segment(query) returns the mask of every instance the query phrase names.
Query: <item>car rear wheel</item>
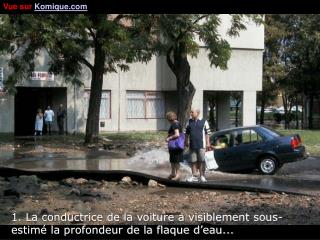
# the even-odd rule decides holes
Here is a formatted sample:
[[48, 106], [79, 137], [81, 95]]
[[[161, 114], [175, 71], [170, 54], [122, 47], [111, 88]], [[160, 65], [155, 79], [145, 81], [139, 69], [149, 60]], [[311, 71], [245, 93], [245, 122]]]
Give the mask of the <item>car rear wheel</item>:
[[262, 173], [266, 175], [272, 175], [276, 172], [278, 168], [278, 165], [277, 160], [270, 156], [266, 156], [261, 159], [259, 163], [259, 169], [261, 172]]

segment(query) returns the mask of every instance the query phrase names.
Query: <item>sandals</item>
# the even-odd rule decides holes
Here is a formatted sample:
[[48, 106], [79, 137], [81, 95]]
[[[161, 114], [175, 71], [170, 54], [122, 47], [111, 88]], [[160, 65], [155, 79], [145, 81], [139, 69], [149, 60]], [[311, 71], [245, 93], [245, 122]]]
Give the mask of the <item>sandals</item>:
[[170, 179], [174, 181], [179, 181], [180, 180], [180, 176], [177, 177], [177, 176], [174, 177]]
[[175, 176], [171, 174], [168, 176], [168, 179], [173, 179]]

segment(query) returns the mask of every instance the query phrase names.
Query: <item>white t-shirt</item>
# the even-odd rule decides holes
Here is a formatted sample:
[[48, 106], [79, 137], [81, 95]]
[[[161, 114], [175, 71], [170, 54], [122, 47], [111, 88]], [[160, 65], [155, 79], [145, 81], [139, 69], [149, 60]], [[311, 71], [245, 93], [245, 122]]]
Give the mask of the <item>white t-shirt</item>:
[[44, 114], [45, 118], [45, 122], [46, 121], [52, 122], [53, 120], [54, 114], [53, 110], [49, 109], [51, 110], [46, 110]]

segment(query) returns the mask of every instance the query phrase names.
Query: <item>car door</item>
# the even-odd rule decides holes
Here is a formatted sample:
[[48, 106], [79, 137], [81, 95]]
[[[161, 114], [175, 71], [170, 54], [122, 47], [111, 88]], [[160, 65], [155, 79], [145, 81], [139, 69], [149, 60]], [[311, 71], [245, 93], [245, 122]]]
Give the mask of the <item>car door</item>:
[[230, 132], [224, 132], [222, 133], [221, 133], [214, 135], [211, 141], [211, 144], [215, 147], [216, 147], [216, 140], [219, 139], [224, 139], [223, 142], [225, 143], [225, 147], [223, 148], [218, 149], [216, 148], [214, 149], [214, 153], [215, 159], [219, 168], [219, 170], [224, 171], [228, 171], [232, 165], [232, 161], [233, 157], [229, 148], [230, 134]]
[[233, 158], [232, 162], [233, 162], [232, 166], [230, 168], [233, 170], [239, 170], [255, 168], [256, 166], [256, 160], [257, 156], [261, 153], [262, 149], [261, 145], [263, 144], [263, 139], [261, 135], [254, 129], [242, 129], [237, 131], [238, 141], [231, 150], [230, 156]]
[[241, 155], [244, 150], [238, 142], [242, 142], [241, 137], [242, 139], [241, 133], [242, 135], [242, 132], [238, 130], [232, 130], [234, 131], [229, 131], [226, 135], [228, 138], [228, 144], [227, 148], [221, 149], [216, 149], [217, 155], [221, 155], [221, 158], [223, 158], [223, 160], [221, 164], [223, 172], [224, 171], [234, 171], [240, 169], [242, 169], [243, 164], [242, 163], [242, 157]]

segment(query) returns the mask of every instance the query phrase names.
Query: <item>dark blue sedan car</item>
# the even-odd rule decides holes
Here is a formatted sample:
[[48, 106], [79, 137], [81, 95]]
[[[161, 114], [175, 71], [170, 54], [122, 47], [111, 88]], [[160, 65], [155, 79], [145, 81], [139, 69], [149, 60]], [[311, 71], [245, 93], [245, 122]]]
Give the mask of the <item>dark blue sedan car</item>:
[[274, 174], [283, 164], [306, 159], [308, 155], [302, 143], [300, 136], [297, 134], [289, 136], [285, 136], [267, 127], [256, 125], [258, 126], [243, 127], [228, 129], [216, 132], [210, 136], [210, 141], [213, 146], [223, 143], [223, 148], [217, 149], [214, 150], [214, 155], [219, 171], [235, 172], [247, 170], [252, 170], [256, 169], [260, 170], [262, 174], [270, 175]]

